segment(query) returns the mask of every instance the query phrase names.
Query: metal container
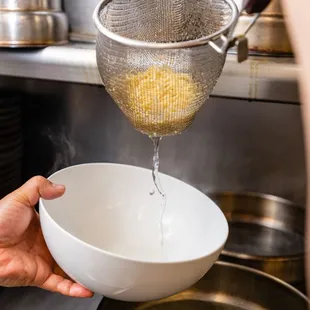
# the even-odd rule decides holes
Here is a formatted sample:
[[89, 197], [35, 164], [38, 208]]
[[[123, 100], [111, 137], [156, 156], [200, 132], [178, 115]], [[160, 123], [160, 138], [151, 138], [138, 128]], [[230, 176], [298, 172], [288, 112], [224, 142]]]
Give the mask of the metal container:
[[62, 9], [62, 5], [61, 0], [0, 0], [0, 10], [29, 11], [61, 11]]
[[206, 193], [223, 211], [229, 223], [230, 229], [230, 234], [221, 257], [223, 260], [248, 266], [258, 269], [285, 281], [289, 283], [296, 284], [304, 281], [304, 228], [305, 214], [304, 209], [286, 200], [269, 195], [250, 193], [216, 192], [210, 193]]
[[146, 309], [158, 310], [189, 309], [194, 310], [211, 309], [240, 310], [307, 310], [309, 305], [307, 298], [295, 289], [282, 281], [253, 269], [224, 262], [217, 262], [205, 276], [195, 285], [191, 288], [183, 292], [168, 298], [162, 300], [146, 303], [128, 303], [105, 299], [104, 298], [97, 310], [131, 310], [135, 309], [140, 310], [148, 310]]
[[[249, 48], [251, 52], [265, 54], [292, 55], [293, 51], [288, 32], [287, 31], [280, 0], [273, 0], [267, 8], [262, 13], [259, 19], [257, 20], [252, 29], [248, 32], [247, 37], [249, 41]], [[251, 22], [253, 17], [244, 13], [243, 12], [239, 19], [235, 32], [236, 35], [243, 34]]]
[[67, 43], [68, 39], [68, 24], [66, 14], [62, 12], [26, 11], [28, 12], [18, 11], [0, 11], [0, 47], [42, 47], [50, 45], [63, 44]]
[[96, 40], [97, 30], [94, 25], [92, 17], [94, 10], [96, 6], [99, 2], [99, 0], [87, 0], [89, 1], [81, 0], [64, 0], [64, 9], [68, 17], [70, 28], [70, 32], [69, 34], [70, 40], [76, 41], [89, 42], [95, 42]]

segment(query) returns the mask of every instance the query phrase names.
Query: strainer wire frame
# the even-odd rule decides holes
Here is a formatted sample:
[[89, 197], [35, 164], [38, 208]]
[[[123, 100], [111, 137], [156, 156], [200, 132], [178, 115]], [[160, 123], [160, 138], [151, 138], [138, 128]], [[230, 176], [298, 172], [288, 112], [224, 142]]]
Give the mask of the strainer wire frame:
[[[219, 53], [222, 54], [226, 53], [230, 43], [233, 32], [238, 21], [239, 13], [236, 3], [232, 0], [224, 0], [230, 7], [232, 11], [231, 17], [229, 22], [221, 29], [214, 33], [210, 35], [202, 37], [197, 39], [179, 42], [169, 42], [165, 43], [149, 42], [132, 39], [119, 35], [109, 30], [103, 26], [100, 20], [100, 13], [103, 7], [104, 7], [114, 0], [101, 0], [98, 5], [97, 5], [93, 14], [93, 19], [96, 26], [99, 32], [103, 35], [114, 41], [126, 46], [130, 47], [148, 49], [173, 49], [190, 48], [204, 45], [208, 44], [215, 50]], [[220, 46], [214, 42], [221, 39], [222, 45]]]

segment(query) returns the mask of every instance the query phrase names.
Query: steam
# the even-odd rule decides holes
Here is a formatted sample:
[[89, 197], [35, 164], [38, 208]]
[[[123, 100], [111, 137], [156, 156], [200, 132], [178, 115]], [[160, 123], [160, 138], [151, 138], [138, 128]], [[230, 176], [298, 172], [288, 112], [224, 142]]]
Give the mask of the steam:
[[73, 164], [73, 161], [76, 155], [76, 150], [72, 142], [70, 142], [70, 137], [66, 132], [64, 128], [62, 128], [60, 132], [55, 133], [51, 129], [47, 129], [44, 134], [48, 137], [53, 144], [55, 152], [55, 156], [53, 165], [51, 169], [49, 170], [48, 174], [50, 175], [59, 170], [69, 166]]

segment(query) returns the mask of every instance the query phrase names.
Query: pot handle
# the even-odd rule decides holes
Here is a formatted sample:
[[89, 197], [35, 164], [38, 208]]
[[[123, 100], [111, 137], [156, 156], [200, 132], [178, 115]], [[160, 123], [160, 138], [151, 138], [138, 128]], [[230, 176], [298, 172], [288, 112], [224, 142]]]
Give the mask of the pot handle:
[[272, 0], [234, 0], [240, 12], [244, 10], [249, 14], [256, 13], [260, 13], [268, 6], [271, 1]]
[[269, 4], [272, 1], [270, 0], [248, 0], [244, 1], [246, 2], [244, 7], [246, 12], [249, 14], [257, 13], [261, 13]]

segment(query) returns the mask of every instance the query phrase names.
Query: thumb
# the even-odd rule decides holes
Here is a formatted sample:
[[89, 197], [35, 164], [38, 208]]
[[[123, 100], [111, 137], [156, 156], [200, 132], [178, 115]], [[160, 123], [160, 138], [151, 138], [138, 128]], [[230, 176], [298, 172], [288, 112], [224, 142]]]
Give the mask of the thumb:
[[63, 185], [54, 184], [45, 178], [41, 176], [37, 176], [32, 178], [19, 188], [10, 194], [8, 195], [12, 199], [16, 200], [26, 206], [31, 207], [37, 204], [40, 197], [49, 200], [54, 199], [60, 197], [64, 194], [65, 190], [65, 186]]

